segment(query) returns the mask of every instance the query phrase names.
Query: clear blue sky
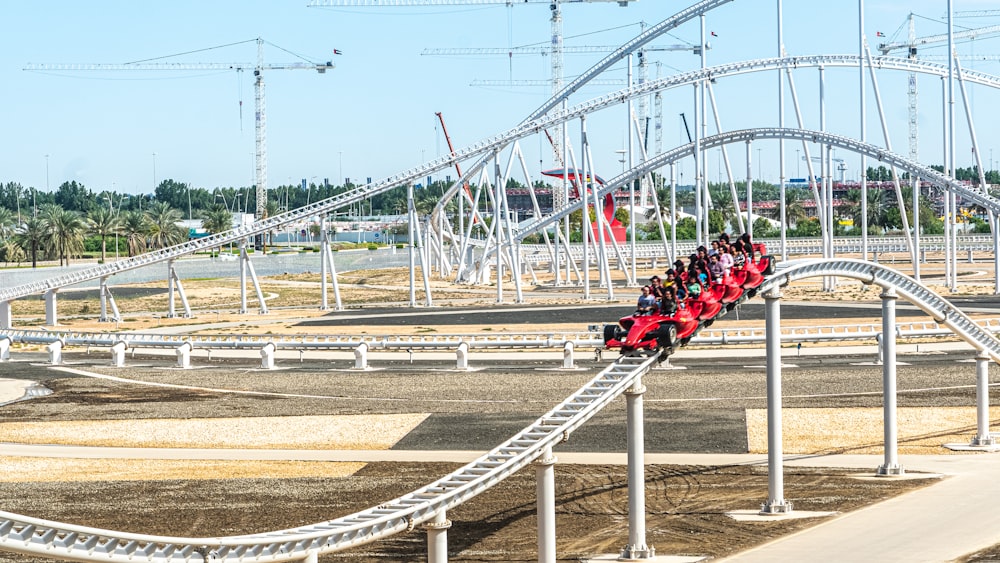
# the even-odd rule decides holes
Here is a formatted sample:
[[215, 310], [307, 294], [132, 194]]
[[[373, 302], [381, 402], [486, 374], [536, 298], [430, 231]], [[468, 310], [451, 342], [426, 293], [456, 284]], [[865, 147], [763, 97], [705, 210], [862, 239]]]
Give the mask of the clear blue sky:
[[[254, 82], [250, 72], [24, 72], [26, 63], [122, 63], [265, 38], [267, 63], [332, 60], [338, 68], [323, 75], [310, 71], [273, 71], [266, 74], [269, 187], [311, 179], [382, 178], [447, 150], [433, 113], [443, 111], [456, 146], [464, 146], [514, 125], [549, 97], [546, 88], [486, 88], [469, 86], [476, 79], [547, 79], [550, 65], [548, 57], [421, 57], [424, 48], [502, 47], [548, 43], [550, 26], [548, 5], [358, 9], [306, 7], [306, 0], [233, 0], [153, 2], [4, 0], [0, 10], [5, 25], [0, 44], [0, 104], [3, 108], [4, 151], [0, 151], [0, 182], [14, 181], [30, 187], [55, 189], [62, 181], [75, 180], [96, 191], [150, 192], [155, 180], [170, 178], [204, 188], [250, 185], [253, 173], [254, 121]], [[785, 45], [790, 54], [857, 53], [857, 1], [785, 0]], [[714, 32], [708, 65], [776, 55], [775, 0], [737, 0], [709, 14], [707, 28]], [[625, 9], [612, 2], [563, 5], [566, 45], [616, 45], [639, 33], [639, 22], [659, 23], [688, 4], [671, 0], [638, 0]], [[774, 72], [721, 81], [715, 86], [724, 129], [776, 125], [776, 76]], [[944, 33], [945, 0], [867, 0], [866, 33], [873, 44], [879, 31], [892, 38], [911, 10], [919, 15], [917, 35]], [[857, 69], [828, 71], [829, 129], [857, 137]], [[941, 163], [940, 80], [925, 78], [921, 81], [922, 159], [929, 163]], [[621, 168], [614, 151], [622, 147], [624, 111], [594, 121], [591, 130], [598, 173], [610, 176]], [[896, 73], [880, 78], [896, 152], [907, 153], [906, 76]], [[985, 161], [994, 146], [1000, 167], [996, 93], [980, 88], [973, 93]], [[693, 115], [691, 90], [684, 89], [664, 95], [664, 146], [669, 149], [684, 140], [678, 114]], [[252, 42], [170, 58], [164, 62], [255, 62], [257, 48]], [[816, 70], [795, 73], [809, 128], [818, 128]], [[698, 58], [688, 53], [652, 52], [665, 74], [698, 67]], [[1000, 40], [987, 39], [958, 46], [962, 53], [999, 54]], [[657, 42], [671, 44], [698, 41], [696, 21]], [[601, 55], [566, 56], [568, 78], [591, 66]], [[777, 176], [776, 149], [766, 146], [760, 174], [773, 182]], [[548, 154], [537, 143], [524, 147], [534, 165], [552, 166]], [[1000, 8], [1000, 1], [955, 0], [956, 10]], [[872, 98], [869, 94], [868, 140], [882, 140]], [[969, 165], [965, 123], [959, 120], [959, 165]], [[956, 20], [965, 28], [1000, 24], [1000, 18]], [[573, 100], [579, 103], [613, 87], [589, 87]], [[977, 62], [968, 66], [997, 74], [997, 62]], [[718, 155], [709, 155], [710, 180], [718, 180]], [[738, 176], [746, 174], [739, 148], [732, 151]], [[793, 145], [787, 149], [789, 176], [797, 174]], [[609, 77], [625, 78], [621, 65]], [[944, 47], [924, 51], [943, 55]]]

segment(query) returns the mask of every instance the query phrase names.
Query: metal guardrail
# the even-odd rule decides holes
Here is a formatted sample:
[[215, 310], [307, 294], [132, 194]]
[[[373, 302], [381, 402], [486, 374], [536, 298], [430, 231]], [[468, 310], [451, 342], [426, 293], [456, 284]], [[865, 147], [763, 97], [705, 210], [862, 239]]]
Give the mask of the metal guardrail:
[[[110, 347], [123, 342], [131, 349], [176, 348], [186, 344], [194, 349], [213, 350], [238, 350], [257, 351], [270, 344], [278, 350], [313, 351], [356, 349], [362, 342], [371, 350], [454, 350], [463, 344], [475, 350], [560, 349], [570, 343], [576, 348], [603, 347], [604, 343], [600, 330], [569, 332], [526, 333], [505, 335], [463, 334], [439, 335], [266, 335], [167, 335], [152, 333], [107, 333], [103, 332], [0, 329], [0, 337], [20, 344], [43, 345], [59, 341], [65, 346]], [[781, 328], [781, 341], [788, 343], [862, 341], [877, 340], [882, 332], [881, 324], [868, 323], [819, 326], [785, 327]], [[746, 328], [703, 329], [690, 340], [690, 345], [748, 345], [765, 343], [766, 337], [763, 326]], [[932, 320], [896, 323], [896, 338], [909, 339], [946, 336], [954, 331]], [[1000, 334], [1000, 317], [972, 321], [981, 329], [992, 334]]]

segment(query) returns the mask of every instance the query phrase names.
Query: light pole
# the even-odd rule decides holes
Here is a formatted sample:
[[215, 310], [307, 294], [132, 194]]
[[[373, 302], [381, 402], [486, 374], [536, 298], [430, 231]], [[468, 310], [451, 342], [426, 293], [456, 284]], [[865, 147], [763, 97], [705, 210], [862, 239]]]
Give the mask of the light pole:
[[796, 176], [799, 177], [800, 175], [800, 159], [799, 152], [800, 154], [800, 149], [796, 149]]
[[342, 159], [343, 151], [338, 151], [339, 161], [339, 180], [341, 183], [342, 186], [343, 184], [343, 176]]

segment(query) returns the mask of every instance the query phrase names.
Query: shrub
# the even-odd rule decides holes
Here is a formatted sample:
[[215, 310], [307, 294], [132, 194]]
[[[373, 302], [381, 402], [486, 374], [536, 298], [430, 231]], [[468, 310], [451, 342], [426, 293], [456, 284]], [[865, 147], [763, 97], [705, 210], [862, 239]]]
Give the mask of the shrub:
[[377, 244], [371, 243], [367, 245], [367, 249], [371, 251], [373, 251], [378, 250], [379, 246]]

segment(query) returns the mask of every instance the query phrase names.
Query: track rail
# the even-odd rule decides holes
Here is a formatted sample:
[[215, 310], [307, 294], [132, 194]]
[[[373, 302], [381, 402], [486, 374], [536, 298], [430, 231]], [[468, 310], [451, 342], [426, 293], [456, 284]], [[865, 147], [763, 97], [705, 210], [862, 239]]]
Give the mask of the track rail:
[[[638, 380], [657, 362], [656, 357], [623, 356], [608, 366], [575, 393], [519, 433], [472, 462], [426, 486], [382, 504], [351, 515], [298, 528], [252, 535], [214, 538], [183, 538], [135, 534], [90, 528], [0, 512], [0, 549], [9, 551], [65, 560], [128, 562], [142, 560], [153, 562], [249, 561], [262, 562], [300, 560], [314, 554], [340, 551], [402, 532], [433, 519], [436, 513], [462, 504], [521, 469], [568, 436]], [[1000, 356], [1000, 341], [943, 298], [911, 278], [882, 265], [856, 260], [809, 260], [780, 264], [775, 274], [764, 281], [757, 291], [763, 295], [798, 279], [822, 276], [848, 277], [890, 288], [955, 332], [960, 338], [997, 360]]]
[[[45, 280], [0, 289], [0, 302], [7, 301], [106, 277], [153, 264], [166, 262], [189, 254], [240, 241], [322, 213], [326, 213], [423, 178], [430, 174], [452, 167], [454, 163], [486, 156], [503, 149], [516, 141], [596, 111], [620, 104], [630, 99], [686, 84], [727, 76], [776, 69], [809, 66], [858, 66], [859, 58], [855, 55], [818, 55], [812, 56], [763, 59], [728, 64], [673, 76], [604, 95], [568, 109], [532, 118], [516, 127], [442, 157], [368, 185], [358, 187], [336, 196], [243, 227], [156, 251]], [[793, 135], [790, 129], [759, 129], [760, 138], [800, 139], [825, 143], [871, 156], [897, 166], [948, 190], [953, 190], [991, 210], [998, 211], [996, 200], [980, 201], [981, 194], [955, 182], [943, 181], [940, 174], [872, 145], [863, 144], [846, 138], [805, 131], [803, 135]], [[601, 189], [602, 194], [691, 153], [694, 146], [688, 145], [656, 157], [616, 178]], [[879, 68], [948, 76], [946, 65], [879, 56], [872, 61]], [[732, 0], [706, 0], [650, 29], [663, 32], [703, 11], [717, 7]], [[963, 79], [1000, 89], [1000, 77], [963, 70]], [[703, 149], [740, 141], [725, 134], [703, 139]], [[517, 233], [520, 238], [554, 222], [555, 214]], [[625, 46], [635, 49], [656, 37], [645, 34]], [[452, 197], [462, 182], [457, 182], [445, 196]], [[574, 209], [570, 208], [558, 214], [559, 219]], [[775, 131], [785, 131], [781, 137], [772, 136]], [[567, 94], [578, 81], [566, 87]], [[477, 172], [469, 168], [467, 177]]]
[[253, 535], [218, 538], [182, 538], [133, 534], [58, 523], [0, 511], [0, 550], [74, 561], [151, 562], [253, 561], [260, 562], [300, 560], [311, 554], [340, 551], [405, 531], [432, 519], [437, 512], [455, 507], [488, 489], [538, 458], [547, 449], [555, 446], [626, 390], [658, 361], [653, 357], [620, 357], [571, 396], [520, 432], [476, 460], [420, 489], [355, 514], [298, 528]]

